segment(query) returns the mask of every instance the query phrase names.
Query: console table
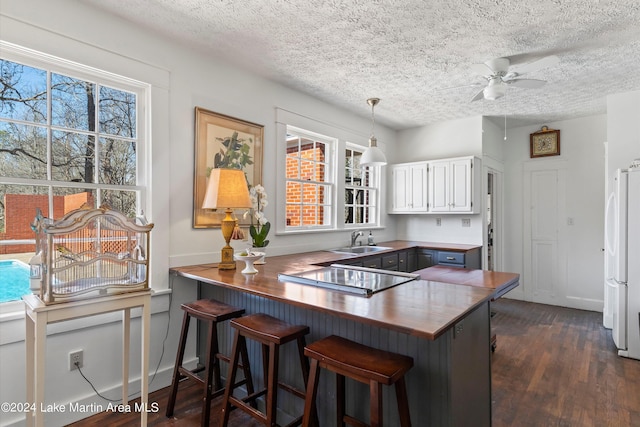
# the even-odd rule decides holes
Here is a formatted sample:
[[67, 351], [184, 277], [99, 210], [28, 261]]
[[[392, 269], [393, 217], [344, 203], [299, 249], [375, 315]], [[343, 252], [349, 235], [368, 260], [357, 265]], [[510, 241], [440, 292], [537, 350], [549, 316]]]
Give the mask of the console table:
[[123, 311], [122, 324], [123, 328], [122, 369], [122, 405], [128, 404], [129, 361], [131, 308], [141, 307], [141, 394], [140, 398], [141, 426], [147, 426], [148, 384], [148, 358], [150, 339], [150, 314], [151, 290], [147, 290], [57, 304], [45, 305], [36, 295], [27, 295], [23, 297], [25, 303], [26, 345], [26, 382], [27, 402], [34, 404], [34, 411], [27, 412], [27, 426], [44, 426], [44, 415], [41, 410], [44, 403], [44, 393], [46, 350], [47, 324], [117, 311]]

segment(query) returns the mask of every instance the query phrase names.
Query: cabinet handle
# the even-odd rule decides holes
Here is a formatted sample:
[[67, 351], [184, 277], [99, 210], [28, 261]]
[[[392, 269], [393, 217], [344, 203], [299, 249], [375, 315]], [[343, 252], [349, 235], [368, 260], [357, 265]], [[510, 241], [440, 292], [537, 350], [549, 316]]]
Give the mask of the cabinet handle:
[[390, 265], [394, 263], [391, 259], [390, 261], [389, 259], [388, 264], [390, 264]]
[[449, 260], [455, 260], [455, 257], [453, 257], [447, 256], [446, 259]]

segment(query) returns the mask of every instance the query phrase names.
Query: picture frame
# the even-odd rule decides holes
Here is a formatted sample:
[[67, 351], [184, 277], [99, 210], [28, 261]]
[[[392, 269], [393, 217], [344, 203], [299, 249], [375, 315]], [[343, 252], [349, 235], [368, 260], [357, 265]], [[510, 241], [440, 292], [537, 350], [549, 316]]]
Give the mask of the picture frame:
[[[244, 170], [249, 187], [262, 183], [263, 138], [264, 132], [264, 126], [215, 112], [199, 107], [195, 107], [195, 150], [194, 173], [193, 216], [193, 228], [219, 228], [225, 215], [223, 210], [215, 211], [205, 210], [201, 207], [203, 202], [209, 175], [212, 168], [228, 167]], [[238, 225], [245, 227], [250, 226], [250, 219], [245, 219], [238, 212]]]
[[541, 130], [530, 134], [530, 157], [534, 158], [560, 155], [560, 130], [554, 130], [547, 127], [543, 126]]

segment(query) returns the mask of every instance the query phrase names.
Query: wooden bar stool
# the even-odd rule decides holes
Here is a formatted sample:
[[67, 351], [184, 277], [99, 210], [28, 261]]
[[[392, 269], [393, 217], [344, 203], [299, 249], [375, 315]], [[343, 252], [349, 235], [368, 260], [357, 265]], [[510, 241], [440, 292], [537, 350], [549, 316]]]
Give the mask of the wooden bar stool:
[[361, 421], [351, 416], [345, 414], [345, 376], [369, 385], [370, 393], [370, 427], [381, 427], [383, 422], [382, 411], [382, 385], [395, 385], [401, 427], [411, 427], [410, 415], [404, 375], [413, 365], [413, 359], [407, 356], [372, 348], [338, 336], [330, 336], [308, 345], [303, 353], [311, 359], [310, 375], [306, 395], [303, 427], [309, 426], [316, 411], [316, 398], [320, 368], [324, 368], [336, 373], [337, 426], [343, 426], [347, 423], [360, 426], [366, 425]]
[[[296, 340], [305, 387], [307, 383], [309, 370], [308, 361], [304, 355], [305, 337], [309, 332], [309, 327], [302, 325], [292, 325], [265, 314], [254, 314], [233, 320], [229, 323], [235, 330], [232, 354], [222, 407], [223, 414], [221, 427], [226, 427], [229, 420], [230, 411], [234, 408], [239, 408], [268, 427], [276, 427], [277, 403], [277, 392], [279, 387], [303, 399], [306, 397], [304, 392], [278, 380], [278, 370], [280, 345]], [[229, 379], [235, 378], [238, 359], [241, 353], [246, 353], [246, 338], [252, 339], [260, 343], [262, 348], [262, 357], [263, 373], [265, 389], [254, 393], [249, 392], [247, 396], [243, 398], [234, 397], [233, 392], [239, 386]], [[266, 394], [265, 414], [255, 408], [255, 400]], [[294, 426], [301, 423], [302, 415], [287, 425]], [[316, 417], [312, 414], [312, 423]]]
[[[209, 426], [211, 400], [216, 397], [222, 395], [224, 391], [221, 380], [219, 360], [229, 361], [228, 357], [219, 353], [217, 323], [242, 316], [245, 310], [211, 299], [202, 299], [194, 302], [182, 304], [181, 307], [184, 312], [183, 322], [173, 375], [171, 389], [166, 412], [167, 418], [173, 415], [179, 383], [183, 378], [190, 378], [204, 385], [202, 401], [202, 409], [201, 426]], [[190, 371], [182, 366], [190, 321], [192, 317], [203, 321], [207, 323], [209, 331], [207, 342], [205, 365]], [[242, 360], [245, 378], [240, 384], [247, 384], [247, 389], [253, 390], [252, 380], [249, 375], [247, 353], [242, 353]], [[196, 375], [204, 370], [204, 378]]]

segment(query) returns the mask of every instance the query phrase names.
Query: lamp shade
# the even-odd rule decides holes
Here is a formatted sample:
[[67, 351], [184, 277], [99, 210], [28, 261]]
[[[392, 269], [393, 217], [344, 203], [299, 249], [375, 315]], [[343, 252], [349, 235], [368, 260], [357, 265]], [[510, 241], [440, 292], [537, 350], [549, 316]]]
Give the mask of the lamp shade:
[[202, 206], [203, 209], [234, 208], [251, 208], [252, 206], [249, 194], [247, 183], [244, 172], [238, 169], [220, 169], [211, 169], [207, 187]]
[[385, 156], [383, 152], [377, 146], [377, 142], [375, 138], [370, 138], [370, 145], [363, 153], [360, 160], [360, 166], [379, 166], [386, 165], [387, 161]]

